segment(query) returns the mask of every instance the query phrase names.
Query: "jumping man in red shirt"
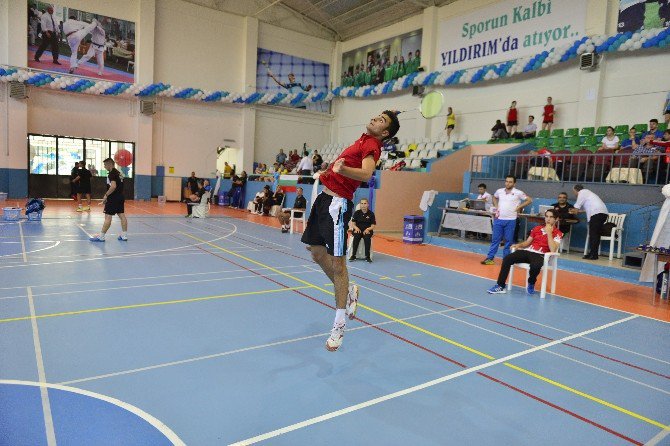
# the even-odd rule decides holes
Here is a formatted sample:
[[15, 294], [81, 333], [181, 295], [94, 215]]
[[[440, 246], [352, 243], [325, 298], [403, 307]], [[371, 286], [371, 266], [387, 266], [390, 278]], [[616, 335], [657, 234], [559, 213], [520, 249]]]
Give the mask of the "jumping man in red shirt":
[[313, 204], [306, 227], [301, 240], [308, 245], [314, 260], [334, 284], [336, 305], [336, 314], [331, 334], [326, 343], [327, 350], [335, 351], [342, 345], [346, 316], [353, 320], [357, 308], [358, 296], [358, 286], [349, 284], [349, 277], [346, 265], [346, 229], [353, 212], [353, 194], [362, 182], [366, 182], [371, 178], [381, 154], [382, 141], [393, 137], [399, 129], [398, 112], [387, 110], [370, 120], [366, 127], [366, 132], [340, 155], [319, 178], [324, 187]]

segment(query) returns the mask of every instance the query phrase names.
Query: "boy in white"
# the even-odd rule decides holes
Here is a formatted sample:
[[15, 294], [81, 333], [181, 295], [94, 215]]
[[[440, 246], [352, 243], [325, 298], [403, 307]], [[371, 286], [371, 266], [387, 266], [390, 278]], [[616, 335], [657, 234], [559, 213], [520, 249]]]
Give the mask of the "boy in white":
[[69, 74], [72, 74], [78, 66], [77, 56], [78, 58], [78, 49], [82, 40], [99, 24], [95, 18], [90, 24], [82, 21], [76, 20], [74, 16], [70, 16], [68, 20], [64, 22], [63, 27], [64, 33], [71, 50]]
[[79, 60], [78, 64], [83, 64], [95, 56], [98, 64], [98, 75], [103, 75], [105, 66], [104, 62], [104, 58], [106, 39], [106, 33], [101, 24], [96, 21], [97, 25], [91, 31], [91, 44], [86, 54]]
[[487, 192], [487, 188], [486, 184], [482, 183], [478, 185], [478, 193], [477, 200], [484, 200], [485, 202], [485, 207], [486, 211], [489, 211], [492, 206], [492, 195]]
[[505, 179], [505, 188], [498, 189], [493, 196], [493, 204], [496, 210], [493, 228], [492, 241], [486, 259], [480, 262], [485, 265], [494, 265], [493, 260], [496, 254], [501, 241], [505, 238], [505, 244], [503, 252], [503, 257], [508, 256], [513, 241], [516, 224], [517, 214], [525, 207], [532, 203], [532, 199], [523, 192], [515, 188], [516, 180], [515, 176], [507, 176]]

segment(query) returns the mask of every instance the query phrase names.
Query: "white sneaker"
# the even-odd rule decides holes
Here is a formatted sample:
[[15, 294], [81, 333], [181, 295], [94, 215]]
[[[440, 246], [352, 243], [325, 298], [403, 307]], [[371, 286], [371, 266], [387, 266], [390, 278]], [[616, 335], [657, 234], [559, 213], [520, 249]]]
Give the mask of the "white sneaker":
[[346, 307], [346, 312], [349, 318], [350, 319], [354, 319], [356, 313], [359, 295], [359, 289], [358, 285], [350, 284], [348, 290], [347, 302]]
[[345, 323], [341, 323], [333, 326], [330, 336], [327, 340], [326, 345], [326, 350], [333, 352], [338, 350], [341, 345], [343, 341], [344, 330], [345, 328]]

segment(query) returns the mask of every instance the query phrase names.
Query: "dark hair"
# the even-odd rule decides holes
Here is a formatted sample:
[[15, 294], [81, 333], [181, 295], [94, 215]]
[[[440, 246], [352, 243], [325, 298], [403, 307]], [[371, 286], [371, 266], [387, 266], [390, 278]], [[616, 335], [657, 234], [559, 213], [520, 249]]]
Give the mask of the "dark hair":
[[567, 192], [563, 191], [558, 194], [559, 196], [562, 195], [566, 195], [566, 196], [568, 195]]
[[534, 119], [534, 116], [533, 115], [529, 115], [529, 119], [530, 118]]
[[105, 158], [107, 159], [103, 160], [103, 163], [110, 162], [114, 163], [114, 160], [111, 158]]
[[514, 183], [518, 182], [517, 181], [517, 178], [513, 175], [508, 175], [505, 178], [505, 179], [509, 178], [513, 179]]
[[658, 120], [659, 119], [653, 118], [648, 122], [653, 122], [657, 124], [658, 124]]
[[487, 188], [486, 184], [482, 183], [481, 182], [478, 186], [478, 188], [481, 187], [485, 189]]
[[580, 184], [577, 184], [573, 186], [573, 189], [578, 192], [584, 189], [584, 186]]
[[616, 131], [614, 127], [610, 126], [607, 127], [608, 131], [610, 129], [612, 129], [613, 133], [614, 132]]
[[399, 121], [397, 116], [397, 112], [389, 110], [386, 110], [381, 113], [389, 117], [390, 121], [388, 128], [389, 135], [386, 139], [392, 138], [396, 135], [399, 130], [400, 126]]
[[558, 213], [555, 209], [551, 208], [553, 209], [547, 209], [545, 212], [545, 217], [547, 213], [551, 213], [554, 218], [558, 218]]

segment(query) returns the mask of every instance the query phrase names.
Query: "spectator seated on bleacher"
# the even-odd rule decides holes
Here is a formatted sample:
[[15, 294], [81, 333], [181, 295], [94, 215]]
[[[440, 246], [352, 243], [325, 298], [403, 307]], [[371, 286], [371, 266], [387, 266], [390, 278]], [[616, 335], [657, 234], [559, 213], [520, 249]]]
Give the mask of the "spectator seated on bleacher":
[[280, 149], [278, 154], [276, 156], [276, 163], [280, 164], [284, 164], [286, 162], [287, 156], [284, 152], [283, 149]]
[[670, 109], [669, 109], [664, 112], [664, 121], [666, 125], [666, 126], [670, 126]]
[[522, 136], [524, 137], [522, 138], [533, 138], [536, 136], [537, 128], [537, 124], [534, 123], [534, 117], [533, 115], [529, 115], [528, 120], [528, 124], [524, 127]]
[[498, 119], [492, 129], [491, 128], [492, 133], [491, 140], [494, 140], [505, 139], [509, 137], [509, 134], [507, 132], [506, 126]]
[[652, 135], [654, 139], [658, 139], [659, 140], [661, 139], [663, 135], [663, 131], [659, 130], [658, 127], [658, 120], [654, 118], [649, 121], [649, 129], [648, 131], [643, 133], [642, 137], [644, 137], [648, 135]]
[[637, 129], [632, 125], [628, 131], [628, 138], [624, 140], [621, 144], [621, 149], [625, 149], [629, 148], [635, 150], [638, 146], [640, 144], [641, 138], [636, 135]]
[[616, 136], [614, 127], [608, 125], [605, 136], [601, 139], [601, 147], [597, 150], [600, 151], [606, 150], [613, 151], [611, 150], [617, 151], [620, 147], [620, 139]]

